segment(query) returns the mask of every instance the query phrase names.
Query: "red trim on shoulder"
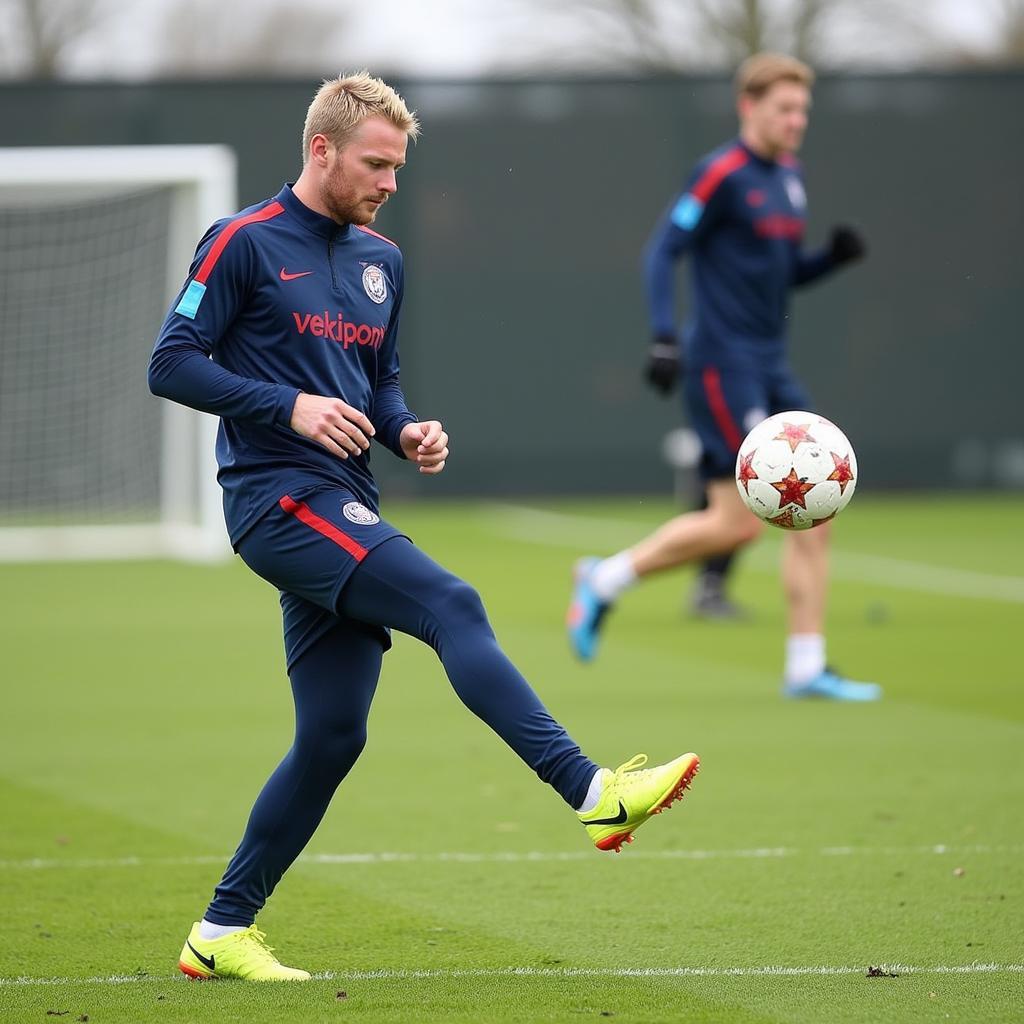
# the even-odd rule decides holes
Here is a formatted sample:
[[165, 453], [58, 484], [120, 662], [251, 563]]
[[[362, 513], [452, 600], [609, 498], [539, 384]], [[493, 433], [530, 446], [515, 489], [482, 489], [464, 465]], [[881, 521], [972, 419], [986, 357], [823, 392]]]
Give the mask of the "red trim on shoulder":
[[748, 155], [741, 147], [736, 146], [721, 155], [711, 162], [689, 192], [702, 203], [706, 204], [724, 178], [746, 164], [748, 160]]
[[284, 212], [284, 208], [278, 201], [274, 201], [252, 214], [235, 219], [230, 222], [221, 230], [195, 276], [195, 280], [201, 284], [205, 284], [209, 276], [230, 240], [239, 229], [251, 223], [270, 220]]
[[397, 248], [399, 248], [398, 244], [392, 240], [378, 233], [363, 225], [354, 225], [357, 229], [363, 232], [379, 239]]
[[730, 411], [721, 386], [721, 380], [718, 370], [713, 367], [705, 367], [702, 376], [702, 381], [706, 397], [714, 419], [726, 442], [733, 452], [738, 452], [742, 442], [743, 437]]
[[298, 502], [286, 495], [279, 500], [279, 504], [283, 510], [330, 540], [350, 554], [357, 562], [361, 562], [368, 554], [368, 550], [332, 523], [316, 514], [305, 502]]

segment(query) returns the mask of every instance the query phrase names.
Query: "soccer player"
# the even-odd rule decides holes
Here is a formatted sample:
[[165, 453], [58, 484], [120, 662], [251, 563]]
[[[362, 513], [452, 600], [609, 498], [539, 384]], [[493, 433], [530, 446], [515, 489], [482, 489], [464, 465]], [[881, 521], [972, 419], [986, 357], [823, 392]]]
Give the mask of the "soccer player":
[[[756, 539], [763, 526], [741, 501], [734, 480], [735, 457], [746, 431], [771, 413], [810, 408], [808, 397], [789, 369], [786, 353], [787, 293], [863, 255], [864, 245], [853, 228], [835, 227], [825, 248], [809, 251], [803, 249], [806, 203], [800, 167], [795, 158], [807, 125], [813, 73], [805, 64], [787, 56], [763, 53], [745, 60], [736, 75], [740, 136], [702, 159], [654, 233], [646, 253], [646, 277], [655, 341], [650, 353], [650, 371], [664, 383], [677, 376], [680, 354], [675, 342], [672, 280], [675, 261], [689, 253], [695, 305], [682, 337], [687, 369], [683, 384], [692, 423], [702, 443], [701, 473], [707, 485], [708, 508], [673, 518], [636, 545], [605, 559], [589, 558], [580, 561], [567, 620], [571, 645], [582, 660], [592, 660], [608, 612], [630, 586], [648, 575], [732, 551]], [[786, 536], [781, 574], [789, 613], [783, 686], [786, 696], [861, 701], [878, 699], [879, 686], [845, 679], [827, 667], [824, 631], [829, 524]]]
[[393, 627], [433, 647], [460, 699], [572, 807], [598, 849], [618, 851], [638, 826], [682, 796], [700, 765], [692, 752], [647, 770], [641, 754], [613, 771], [598, 768], [555, 721], [498, 645], [476, 590], [435, 563], [381, 517], [368, 458], [372, 439], [429, 476], [442, 472], [450, 454], [442, 423], [410, 413], [399, 383], [398, 334], [404, 282], [402, 255], [396, 245], [368, 227], [397, 189], [396, 175], [420, 126], [394, 89], [365, 72], [325, 82], [308, 109], [303, 136], [303, 170], [275, 196], [213, 225], [201, 241], [187, 279], [159, 333], [148, 373], [153, 393], [221, 417], [216, 450], [227, 525], [233, 547], [252, 570], [280, 590], [287, 668], [295, 702], [296, 728], [294, 743], [257, 798], [243, 836], [201, 921], [192, 926], [178, 964], [188, 976], [303, 981], [309, 973], [280, 964], [254, 923], [256, 915], [316, 829], [335, 791], [364, 748], [368, 712]]

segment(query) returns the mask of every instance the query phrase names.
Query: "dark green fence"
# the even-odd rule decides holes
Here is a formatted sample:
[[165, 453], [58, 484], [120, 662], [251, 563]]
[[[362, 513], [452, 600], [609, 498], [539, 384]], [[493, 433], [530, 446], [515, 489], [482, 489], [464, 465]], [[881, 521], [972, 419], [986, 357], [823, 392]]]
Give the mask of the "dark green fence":
[[[670, 476], [658, 450], [663, 433], [680, 423], [679, 405], [655, 398], [640, 381], [647, 336], [638, 257], [647, 233], [695, 159], [735, 133], [730, 87], [724, 77], [646, 81], [404, 83], [403, 92], [424, 120], [424, 134], [400, 178], [401, 191], [377, 226], [401, 243], [407, 259], [407, 296], [403, 324], [403, 374], [411, 406], [422, 415], [442, 417], [452, 433], [453, 456], [444, 490], [496, 494], [665, 490]], [[838, 220], [859, 224], [870, 244], [870, 260], [793, 297], [792, 360], [822, 408], [855, 440], [865, 487], [1024, 487], [1024, 417], [1019, 393], [1024, 369], [1018, 308], [1022, 290], [1024, 133], [1018, 130], [1024, 99], [1024, 74], [826, 77], [817, 86], [811, 128], [803, 154], [810, 199], [810, 242], [818, 242]], [[271, 194], [298, 172], [300, 128], [315, 82], [22, 85], [0, 86], [0, 145], [225, 142], [238, 151], [243, 205]], [[379, 467], [391, 490], [423, 486], [411, 473], [394, 476], [386, 454]]]

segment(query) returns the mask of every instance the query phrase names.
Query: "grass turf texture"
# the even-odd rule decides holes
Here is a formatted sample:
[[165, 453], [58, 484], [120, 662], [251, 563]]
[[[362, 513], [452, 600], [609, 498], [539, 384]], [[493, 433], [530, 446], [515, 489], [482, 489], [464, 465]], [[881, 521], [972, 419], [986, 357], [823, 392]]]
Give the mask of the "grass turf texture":
[[[330, 975], [298, 987], [190, 983], [175, 975], [176, 956], [190, 923], [201, 913], [262, 782], [290, 742], [291, 716], [274, 592], [237, 563], [206, 569], [164, 563], [0, 567], [5, 686], [0, 781], [0, 898], [5, 924], [0, 960], [0, 1020], [124, 1021], [568, 1021], [1017, 1021], [1024, 1003], [1024, 974], [1010, 970], [955, 975], [934, 969], [1024, 961], [1024, 830], [1021, 769], [1024, 715], [1018, 638], [1024, 593], [1019, 501], [860, 496], [836, 525], [829, 656], [848, 674], [884, 683], [886, 699], [876, 707], [785, 703], [778, 695], [783, 629], [775, 532], [741, 560], [733, 592], [756, 616], [744, 625], [696, 624], [680, 614], [691, 576], [668, 574], [628, 594], [609, 621], [603, 648], [594, 666], [574, 664], [561, 628], [572, 560], [581, 553], [607, 553], [634, 540], [672, 510], [665, 502], [565, 503], [531, 511], [488, 505], [419, 504], [386, 509], [429, 553], [479, 586], [505, 648], [587, 752], [612, 768], [640, 749], [658, 761], [695, 748], [705, 765], [691, 793], [618, 857], [590, 850], [574, 816], [457, 702], [431, 652], [402, 636], [386, 659], [366, 749], [302, 861], [288, 875], [259, 921], [285, 962]], [[869, 966], [883, 964], [900, 977], [865, 977]], [[771, 967], [838, 973], [757, 973]], [[88, 980], [129, 975], [120, 985]]]

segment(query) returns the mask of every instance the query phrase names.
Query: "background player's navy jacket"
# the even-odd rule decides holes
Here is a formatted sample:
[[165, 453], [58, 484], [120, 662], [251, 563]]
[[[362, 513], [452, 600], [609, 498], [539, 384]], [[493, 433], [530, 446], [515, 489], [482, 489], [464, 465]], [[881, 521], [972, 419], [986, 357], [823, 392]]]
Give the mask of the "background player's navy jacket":
[[684, 334], [688, 364], [740, 365], [782, 358], [789, 288], [806, 283], [834, 268], [826, 249], [805, 253], [802, 249], [807, 203], [799, 164], [792, 157], [770, 162], [758, 156], [738, 139], [710, 153], [698, 163], [681, 195], [676, 198], [653, 233], [645, 252], [645, 276], [652, 327], [657, 334], [675, 334], [673, 264], [685, 253], [691, 253], [692, 306]]
[[376, 429], [375, 438], [403, 458], [398, 438], [404, 425], [415, 420], [400, 389], [397, 337], [403, 290], [403, 263], [399, 248], [370, 229], [338, 224], [306, 207], [287, 184], [276, 197], [213, 225], [200, 242], [187, 280], [160, 330], [149, 369], [150, 389], [156, 394], [221, 417], [216, 449], [228, 528], [233, 545], [280, 497], [327, 484], [346, 488], [375, 511], [379, 495], [369, 467], [369, 453], [342, 459], [290, 429], [291, 412], [299, 391], [341, 399], [366, 414]]

